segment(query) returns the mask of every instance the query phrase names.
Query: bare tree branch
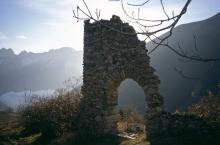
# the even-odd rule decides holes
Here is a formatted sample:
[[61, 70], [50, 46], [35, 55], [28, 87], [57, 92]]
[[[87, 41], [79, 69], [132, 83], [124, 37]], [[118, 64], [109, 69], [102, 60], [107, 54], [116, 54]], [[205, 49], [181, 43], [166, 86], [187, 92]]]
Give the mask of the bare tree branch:
[[199, 57], [194, 55], [187, 55], [186, 53], [182, 53], [177, 50], [171, 46], [167, 44], [163, 44], [162, 42], [162, 44], [158, 43], [155, 41], [153, 42], [158, 45], [158, 44], [162, 46], [166, 46], [164, 47], [168, 48], [173, 52], [179, 56], [183, 58], [196, 61], [205, 62], [211, 62], [220, 61], [220, 58], [202, 58], [200, 55]]
[[[141, 12], [140, 8], [150, 2], [150, 0], [146, 0], [142, 3], [138, 4], [131, 3], [127, 3], [128, 6], [137, 7], [138, 7], [137, 12], [137, 16], [136, 16], [134, 11], [132, 11], [130, 15], [128, 11], [126, 11], [125, 7], [124, 0], [117, 0], [121, 2], [121, 7], [124, 13], [128, 18], [128, 22], [135, 24], [136, 24], [140, 31], [135, 30], [135, 32], [133, 33], [125, 32], [121, 30], [117, 29], [114, 28], [105, 24], [100, 21], [99, 22], [100, 16], [100, 11], [96, 10], [96, 18], [93, 16], [88, 6], [85, 1], [86, 0], [82, 0], [86, 10], [84, 10], [78, 6], [77, 5], [76, 10], [73, 10], [73, 17], [77, 19], [77, 21], [81, 20], [90, 19], [111, 30], [125, 35], [141, 35], [145, 36], [145, 41], [149, 40], [155, 44], [156, 46], [148, 52], [148, 55], [154, 52], [159, 46], [163, 46], [166, 48], [168, 48], [173, 52], [182, 58], [189, 60], [205, 62], [209, 62], [218, 61], [220, 60], [220, 58], [204, 58], [199, 55], [197, 45], [197, 40], [195, 36], [194, 35], [195, 46], [195, 50], [191, 50], [191, 55], [188, 55], [186, 51], [183, 51], [179, 44], [179, 50], [176, 49], [171, 46], [167, 43], [164, 42], [172, 35], [174, 27], [175, 27], [181, 18], [186, 12], [189, 5], [192, 0], [186, 0], [186, 2], [179, 14], [175, 15], [173, 10], [171, 16], [169, 16], [164, 6], [163, 0], [160, 0], [160, 2], [163, 12], [166, 17], [166, 19], [145, 19], [141, 17]], [[165, 32], [163, 31], [168, 31], [168, 35], [162, 38], [157, 37], [158, 33]], [[157, 30], [150, 31], [149, 27], [150, 28], [154, 28]], [[156, 40], [152, 39], [152, 37], [156, 38]], [[150, 23], [151, 24], [146, 24], [146, 23]], [[165, 23], [169, 23], [170, 24], [165, 24]]]
[[161, 5], [164, 13], [166, 16], [168, 20], [169, 18], [169, 16], [166, 11], [163, 3], [163, 0], [160, 0]]
[[140, 4], [135, 4], [127, 3], [128, 5], [133, 6], [142, 6], [148, 3], [150, 0], [148, 0]]
[[209, 75], [211, 72], [212, 76], [215, 70], [214, 69], [215, 62], [211, 62], [211, 64], [209, 68], [205, 71], [201, 73], [201, 72], [198, 74], [194, 74], [194, 75], [184, 72], [183, 70], [176, 67], [174, 67], [174, 71], [176, 71], [181, 77], [191, 80], [200, 80], [204, 79], [204, 77]]

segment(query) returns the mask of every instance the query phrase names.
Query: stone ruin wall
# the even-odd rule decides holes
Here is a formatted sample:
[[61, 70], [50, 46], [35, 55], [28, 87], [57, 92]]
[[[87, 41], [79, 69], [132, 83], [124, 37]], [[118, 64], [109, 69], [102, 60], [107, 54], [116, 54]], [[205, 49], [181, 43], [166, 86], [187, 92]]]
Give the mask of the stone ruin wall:
[[82, 91], [83, 97], [81, 103], [80, 130], [86, 134], [91, 135], [102, 135], [110, 133], [117, 133], [117, 128], [116, 124], [118, 121], [118, 110], [116, 109], [117, 103], [117, 89], [122, 81], [128, 78], [132, 79], [138, 83], [144, 90], [147, 97], [146, 99], [148, 108], [146, 110], [146, 130], [150, 132], [157, 128], [157, 119], [162, 111], [163, 109], [163, 98], [158, 93], [158, 86], [160, 82], [157, 76], [153, 75], [154, 69], [149, 65], [150, 59], [147, 55], [146, 42], [138, 40], [137, 34], [127, 35], [116, 31], [122, 31], [126, 33], [133, 33], [136, 31], [127, 23], [123, 23], [118, 16], [113, 16], [110, 21], [108, 20], [102, 20], [92, 23], [88, 20], [85, 21], [84, 26], [84, 43], [83, 74], [83, 82]]

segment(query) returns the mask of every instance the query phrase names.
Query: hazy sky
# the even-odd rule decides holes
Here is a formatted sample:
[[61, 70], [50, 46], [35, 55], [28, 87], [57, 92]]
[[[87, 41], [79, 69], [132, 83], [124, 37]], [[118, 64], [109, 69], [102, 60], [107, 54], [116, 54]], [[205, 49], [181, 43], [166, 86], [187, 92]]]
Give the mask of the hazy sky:
[[[77, 50], [82, 50], [83, 46], [83, 23], [81, 22], [77, 23], [75, 19], [72, 16], [72, 10], [77, 4], [81, 5], [81, 0], [0, 0], [0, 47], [11, 48], [17, 53], [23, 50], [35, 52], [40, 52], [67, 46], [73, 48]], [[191, 4], [187, 12], [182, 18], [179, 24], [184, 23], [205, 19], [209, 17], [214, 15], [220, 11], [220, 0], [192, 0]], [[110, 18], [112, 14], [116, 14], [122, 16], [124, 19], [123, 11], [122, 13], [120, 2], [115, 1], [101, 0], [86, 0], [91, 10], [95, 11], [96, 8], [101, 9], [101, 16], [106, 19]], [[151, 3], [142, 9], [141, 13], [148, 18], [153, 18], [157, 19], [163, 17], [159, 0], [151, 0]], [[186, 0], [164, 0], [168, 13], [171, 14], [172, 10], [174, 10], [176, 14], [183, 6]], [[128, 0], [128, 2], [133, 3], [140, 3], [144, 0]]]

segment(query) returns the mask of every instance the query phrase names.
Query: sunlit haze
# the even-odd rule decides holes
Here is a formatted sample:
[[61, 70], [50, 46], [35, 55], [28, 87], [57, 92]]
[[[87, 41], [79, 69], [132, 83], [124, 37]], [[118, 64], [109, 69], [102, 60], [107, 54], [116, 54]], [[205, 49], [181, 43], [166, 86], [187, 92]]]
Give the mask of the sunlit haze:
[[[78, 0], [12, 0], [0, 0], [0, 17], [1, 21], [0, 26], [0, 48], [12, 48], [16, 54], [24, 50], [34, 52], [44, 52], [52, 49], [56, 49], [62, 47], [71, 47], [77, 50], [82, 50], [83, 46], [83, 22], [78, 22], [73, 17], [72, 10], [78, 5], [82, 6], [82, 2]], [[220, 8], [220, 0], [192, 0], [192, 1], [187, 12], [178, 24], [186, 23], [205, 19], [219, 12]], [[96, 8], [101, 9], [101, 18], [108, 19], [114, 14], [119, 15], [122, 19], [126, 21], [126, 19], [122, 10], [120, 1], [96, 0], [87, 0], [88, 5], [93, 14], [95, 12]], [[141, 14], [146, 18], [159, 19], [165, 16], [164, 15], [159, 0], [150, 2], [147, 6], [142, 8]], [[185, 0], [163, 0], [168, 13], [172, 14], [173, 9], [177, 14], [185, 4]], [[141, 3], [141, 0], [129, 0], [123, 2], [136, 3]]]

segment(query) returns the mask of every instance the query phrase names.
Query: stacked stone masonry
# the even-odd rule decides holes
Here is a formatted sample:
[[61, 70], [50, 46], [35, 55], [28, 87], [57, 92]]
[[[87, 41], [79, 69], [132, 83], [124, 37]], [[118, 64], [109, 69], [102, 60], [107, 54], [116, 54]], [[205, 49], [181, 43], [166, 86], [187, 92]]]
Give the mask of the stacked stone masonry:
[[102, 20], [101, 21], [90, 23], [89, 19], [84, 22], [84, 43], [83, 76], [83, 82], [82, 91], [83, 97], [81, 103], [80, 130], [86, 134], [99, 136], [101, 135], [115, 133], [117, 132], [117, 128], [116, 124], [119, 118], [117, 107], [117, 89], [122, 81], [128, 78], [135, 80], [144, 90], [147, 97], [146, 100], [148, 108], [146, 108], [146, 129], [148, 133], [158, 128], [155, 124], [156, 120], [160, 115], [163, 110], [163, 99], [158, 92], [158, 86], [160, 82], [157, 76], [154, 75], [154, 70], [150, 65], [150, 59], [147, 53], [146, 45], [144, 41], [140, 41], [135, 33], [134, 28], [127, 23], [123, 23], [118, 16], [112, 16], [111, 20]]

